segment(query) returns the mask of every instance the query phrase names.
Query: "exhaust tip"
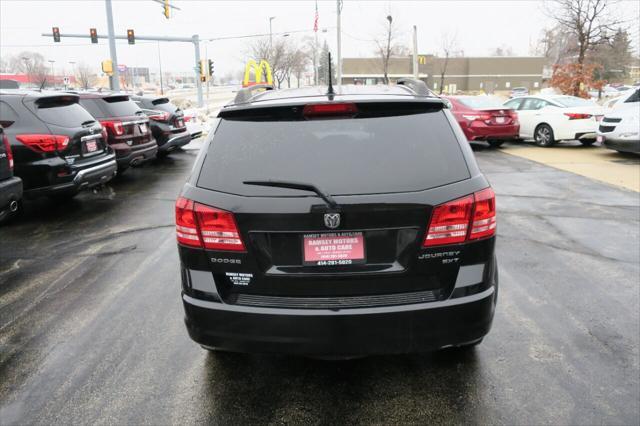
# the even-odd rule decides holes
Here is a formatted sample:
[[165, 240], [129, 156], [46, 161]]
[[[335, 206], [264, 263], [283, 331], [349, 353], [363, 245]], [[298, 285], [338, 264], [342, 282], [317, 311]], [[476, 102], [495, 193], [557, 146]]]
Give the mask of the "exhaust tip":
[[11, 212], [16, 212], [18, 209], [18, 202], [16, 200], [12, 200], [9, 205], [9, 208]]

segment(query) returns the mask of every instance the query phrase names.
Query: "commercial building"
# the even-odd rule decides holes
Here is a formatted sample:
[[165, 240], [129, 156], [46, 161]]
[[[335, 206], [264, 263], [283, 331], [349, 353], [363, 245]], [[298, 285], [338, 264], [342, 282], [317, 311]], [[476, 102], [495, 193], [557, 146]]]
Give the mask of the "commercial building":
[[[439, 91], [441, 83], [447, 93], [454, 93], [458, 91], [483, 91], [487, 93], [492, 93], [496, 91], [507, 91], [514, 87], [528, 87], [531, 91], [542, 87], [545, 58], [541, 57], [452, 57], [447, 59], [431, 55], [419, 55], [419, 78], [427, 83], [428, 87], [435, 91]], [[343, 58], [343, 84], [377, 84], [383, 82], [383, 67], [381, 58]], [[390, 58], [388, 73], [389, 79], [393, 82], [402, 77], [413, 77], [411, 56]], [[444, 79], [442, 83], [441, 76], [444, 72]]]

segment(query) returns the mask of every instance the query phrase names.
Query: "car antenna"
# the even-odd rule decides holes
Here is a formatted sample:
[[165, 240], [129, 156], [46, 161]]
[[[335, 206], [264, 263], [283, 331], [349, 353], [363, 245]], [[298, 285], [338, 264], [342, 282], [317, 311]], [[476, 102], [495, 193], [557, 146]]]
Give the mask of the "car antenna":
[[329, 51], [328, 56], [328, 86], [327, 95], [331, 96], [336, 94], [335, 93], [332, 83], [332, 79], [331, 58], [331, 54]]

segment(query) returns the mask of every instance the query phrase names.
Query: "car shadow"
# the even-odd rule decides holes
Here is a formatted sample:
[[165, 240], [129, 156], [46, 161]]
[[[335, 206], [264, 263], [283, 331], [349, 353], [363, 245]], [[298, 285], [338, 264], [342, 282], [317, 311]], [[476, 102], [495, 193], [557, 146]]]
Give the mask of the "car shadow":
[[[384, 423], [391, 422], [414, 423], [429, 421], [438, 423], [442, 422], [481, 421], [474, 410], [484, 383], [480, 378], [481, 363], [476, 349], [464, 350], [448, 350], [418, 355], [380, 356], [342, 361], [325, 361], [301, 357], [254, 355], [216, 352], [208, 354], [203, 365], [202, 399], [212, 405], [205, 410], [208, 417], [207, 422], [220, 423]], [[453, 412], [442, 407], [457, 407]], [[406, 410], [412, 406], [416, 410]]]

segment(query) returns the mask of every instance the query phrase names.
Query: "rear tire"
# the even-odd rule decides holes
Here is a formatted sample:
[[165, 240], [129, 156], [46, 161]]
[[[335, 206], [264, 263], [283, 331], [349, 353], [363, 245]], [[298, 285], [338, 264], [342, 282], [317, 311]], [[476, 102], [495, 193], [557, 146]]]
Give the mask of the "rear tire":
[[536, 128], [534, 132], [534, 137], [536, 145], [543, 147], [549, 147], [553, 146], [556, 142], [554, 136], [553, 130], [549, 125], [545, 124], [540, 124]]
[[504, 141], [502, 140], [489, 140], [487, 141], [490, 146], [491, 147], [496, 149], [501, 147], [503, 145]]
[[597, 141], [594, 139], [581, 139], [580, 141], [583, 146], [591, 146]]

